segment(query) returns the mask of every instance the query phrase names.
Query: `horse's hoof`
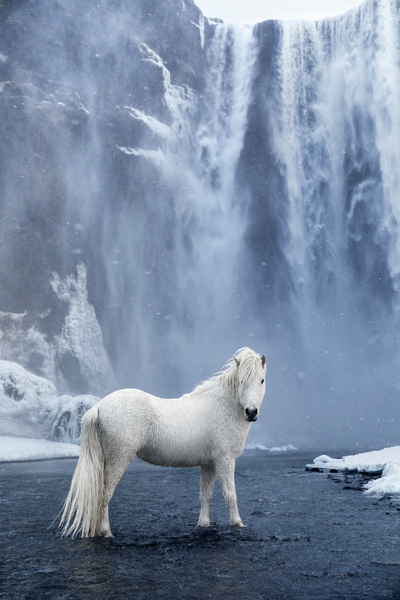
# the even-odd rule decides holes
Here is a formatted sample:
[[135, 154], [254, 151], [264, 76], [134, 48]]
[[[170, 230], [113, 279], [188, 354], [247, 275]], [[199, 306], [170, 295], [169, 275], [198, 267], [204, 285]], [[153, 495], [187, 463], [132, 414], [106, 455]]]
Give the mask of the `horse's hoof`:
[[103, 532], [99, 532], [98, 536], [108, 538], [113, 538], [114, 536], [111, 531], [105, 531]]
[[199, 527], [210, 527], [210, 521], [206, 522], [201, 522], [199, 521], [197, 525]]
[[243, 521], [239, 521], [239, 522], [230, 523], [231, 526], [241, 527], [242, 528], [247, 527], [241, 522]]

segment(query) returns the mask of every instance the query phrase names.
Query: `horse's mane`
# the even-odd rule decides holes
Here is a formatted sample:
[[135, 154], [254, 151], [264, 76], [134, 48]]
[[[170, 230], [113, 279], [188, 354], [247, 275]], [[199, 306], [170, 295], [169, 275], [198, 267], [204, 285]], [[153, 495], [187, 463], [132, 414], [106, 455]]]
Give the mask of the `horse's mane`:
[[[244, 347], [236, 351], [231, 359], [227, 361], [222, 370], [218, 372], [208, 379], [197, 385], [191, 393], [185, 396], [196, 396], [201, 394], [216, 387], [221, 386], [227, 387], [236, 391], [239, 380], [245, 382], [251, 379], [255, 376], [260, 356], [248, 347]], [[239, 368], [238, 368], [236, 360], [239, 361]]]

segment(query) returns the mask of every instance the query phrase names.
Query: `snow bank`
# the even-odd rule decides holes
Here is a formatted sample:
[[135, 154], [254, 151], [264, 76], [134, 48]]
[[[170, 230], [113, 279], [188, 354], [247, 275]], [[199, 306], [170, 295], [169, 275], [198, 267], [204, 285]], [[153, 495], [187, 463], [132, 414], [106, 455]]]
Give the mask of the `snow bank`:
[[294, 446], [289, 444], [288, 446], [274, 447], [268, 448], [257, 442], [248, 442], [245, 446], [246, 451], [247, 450], [255, 450], [253, 449], [265, 451], [272, 453], [279, 453], [291, 451], [297, 451], [298, 449]]
[[374, 474], [381, 474], [381, 478], [370, 482], [364, 486], [366, 494], [375, 495], [381, 497], [388, 495], [400, 495], [400, 446], [395, 446], [378, 451], [374, 451], [346, 456], [340, 459], [333, 458], [326, 455], [322, 455], [315, 458], [312, 464], [308, 464], [306, 468], [312, 470], [328, 470], [365, 473]]
[[299, 449], [294, 446], [289, 444], [290, 445], [278, 447], [271, 447], [269, 450], [269, 452], [274, 453], [278, 453], [292, 451], [296, 451]]
[[35, 460], [71, 457], [79, 457], [79, 447], [73, 444], [59, 443], [41, 439], [16, 438], [12, 437], [0, 436], [0, 462]]

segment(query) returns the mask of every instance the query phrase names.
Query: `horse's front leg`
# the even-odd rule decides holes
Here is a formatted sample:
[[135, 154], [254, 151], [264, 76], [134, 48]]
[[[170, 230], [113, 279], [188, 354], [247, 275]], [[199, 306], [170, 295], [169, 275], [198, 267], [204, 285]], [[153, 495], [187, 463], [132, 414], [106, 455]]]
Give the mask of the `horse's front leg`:
[[237, 508], [237, 498], [234, 479], [235, 467], [235, 459], [228, 459], [228, 458], [218, 463], [217, 468], [217, 475], [220, 481], [223, 494], [224, 497], [229, 509], [230, 519], [230, 525], [236, 525], [234, 526], [244, 527]]
[[198, 524], [198, 526], [207, 527], [210, 525], [209, 512], [210, 505], [212, 498], [214, 486], [216, 478], [216, 471], [214, 465], [202, 465], [201, 469], [200, 492], [201, 508]]

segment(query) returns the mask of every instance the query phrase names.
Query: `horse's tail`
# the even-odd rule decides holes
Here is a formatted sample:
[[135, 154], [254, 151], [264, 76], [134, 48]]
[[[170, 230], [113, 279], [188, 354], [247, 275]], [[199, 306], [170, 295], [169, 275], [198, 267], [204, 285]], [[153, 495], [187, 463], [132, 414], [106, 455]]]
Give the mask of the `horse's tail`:
[[84, 537], [92, 537], [96, 535], [100, 523], [104, 485], [104, 457], [100, 441], [100, 435], [98, 423], [99, 415], [99, 408], [95, 405], [82, 417], [80, 456], [72, 480], [70, 490], [64, 505], [60, 523], [60, 526], [64, 524], [62, 535], [70, 535], [74, 537], [80, 533]]

